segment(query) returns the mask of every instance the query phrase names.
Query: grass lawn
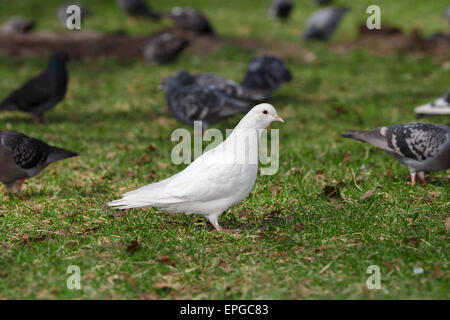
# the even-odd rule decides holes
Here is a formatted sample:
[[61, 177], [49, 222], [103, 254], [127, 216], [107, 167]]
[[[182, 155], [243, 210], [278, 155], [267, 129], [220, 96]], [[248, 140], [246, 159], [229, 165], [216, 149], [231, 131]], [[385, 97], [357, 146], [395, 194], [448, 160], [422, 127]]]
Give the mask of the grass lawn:
[[[407, 168], [369, 145], [342, 138], [338, 135], [348, 129], [367, 129], [379, 126], [417, 121], [412, 108], [435, 98], [449, 90], [450, 69], [447, 63], [436, 63], [432, 57], [397, 54], [381, 57], [359, 49], [337, 54], [324, 44], [299, 44], [316, 58], [307, 63], [301, 56], [285, 60], [295, 78], [280, 88], [272, 102], [286, 122], [270, 126], [280, 129], [280, 168], [275, 176], [259, 176], [251, 196], [221, 215], [220, 224], [238, 231], [231, 235], [217, 233], [203, 217], [165, 214], [154, 209], [132, 210], [120, 217], [111, 217], [115, 212], [104, 204], [135, 188], [167, 177], [185, 168], [171, 163], [170, 155], [175, 143], [170, 141], [172, 130], [182, 127], [194, 131], [172, 118], [167, 109], [164, 94], [157, 88], [162, 78], [182, 68], [194, 72], [214, 72], [240, 82], [248, 62], [259, 53], [228, 44], [208, 54], [184, 53], [175, 64], [151, 67], [141, 60], [125, 61], [106, 59], [76, 61], [69, 64], [70, 80], [66, 99], [47, 114], [44, 125], [34, 124], [27, 115], [19, 113], [0, 113], [0, 130], [13, 130], [80, 153], [80, 157], [56, 163], [25, 184], [21, 196], [7, 195], [4, 186], [0, 186], [0, 298], [9, 299], [417, 299], [450, 299], [449, 260], [449, 238], [444, 223], [450, 212], [449, 171], [428, 174], [430, 184], [410, 186]], [[172, 0], [162, 3], [151, 1], [155, 9], [166, 10], [173, 6], [190, 4], [202, 9], [210, 18], [220, 36], [267, 39], [284, 42], [298, 42], [306, 16], [316, 8], [310, 0], [297, 1], [292, 20], [283, 25], [266, 17], [267, 1]], [[412, 1], [377, 1], [382, 11], [382, 21], [409, 31], [418, 27], [426, 34], [447, 30], [442, 14], [448, 0]], [[111, 1], [79, 1], [86, 3], [93, 14], [84, 27], [104, 31], [125, 30], [136, 35], [157, 31], [171, 23], [129, 22]], [[38, 30], [62, 30], [55, 14], [58, 1], [3, 1], [0, 5], [0, 23], [12, 15], [22, 14], [38, 20]], [[45, 67], [47, 58], [16, 58], [0, 56], [0, 98]], [[353, 8], [331, 43], [355, 38], [358, 24], [367, 18], [365, 8], [374, 1], [341, 1], [337, 4], [349, 4]], [[381, 270], [381, 290], [370, 290], [366, 288], [367, 267], [377, 264]], [[66, 288], [67, 267], [75, 264], [81, 268], [81, 291]], [[233, 128], [241, 117], [237, 116], [216, 126], [220, 129]], [[329, 198], [323, 190], [328, 186], [337, 186], [341, 195]], [[435, 117], [422, 120], [450, 125], [449, 117]], [[376, 187], [372, 197], [360, 200], [361, 195]], [[423, 273], [413, 274], [414, 267], [423, 267]]]

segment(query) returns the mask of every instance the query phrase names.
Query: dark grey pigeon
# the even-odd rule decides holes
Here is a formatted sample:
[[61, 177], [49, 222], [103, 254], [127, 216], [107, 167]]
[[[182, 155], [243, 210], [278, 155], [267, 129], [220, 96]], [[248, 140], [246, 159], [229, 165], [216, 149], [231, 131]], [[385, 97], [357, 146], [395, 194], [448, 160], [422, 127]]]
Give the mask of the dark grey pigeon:
[[147, 61], [153, 64], [162, 64], [172, 62], [176, 60], [179, 55], [188, 45], [189, 41], [183, 38], [178, 37], [170, 33], [166, 32], [166, 33], [161, 34], [152, 39], [145, 45], [143, 54]]
[[11, 18], [2, 24], [1, 28], [1, 32], [4, 34], [11, 34], [26, 33], [32, 30], [35, 26], [36, 22], [23, 17], [16, 16]]
[[[235, 99], [240, 100], [252, 102], [261, 102], [269, 100], [271, 97], [271, 90], [256, 90], [242, 87], [242, 86], [232, 80], [224, 78], [218, 75], [211, 73], [200, 73], [192, 75], [185, 71], [181, 70], [175, 75], [180, 79], [184, 79], [184, 83], [185, 82], [190, 82], [190, 84], [194, 84], [201, 86], [208, 86], [213, 87], [219, 89], [223, 91], [229, 96]], [[183, 82], [183, 80], [179, 81]]]
[[66, 92], [68, 81], [68, 76], [66, 64], [69, 59], [69, 55], [63, 51], [59, 51], [52, 54], [47, 67], [43, 72], [27, 81], [24, 85], [14, 91], [0, 103], [0, 111], [13, 110], [18, 110], [29, 113], [38, 121], [42, 121], [44, 113], [59, 103], [64, 97]]
[[0, 131], [0, 181], [6, 185], [8, 191], [13, 192], [20, 192], [21, 187], [25, 179], [33, 177], [37, 175], [45, 168], [52, 163], [63, 159], [77, 156], [77, 153], [49, 145], [46, 143], [37, 139], [31, 138], [21, 133], [9, 131]]
[[322, 6], [330, 4], [333, 0], [314, 0], [314, 1], [317, 5]]
[[160, 20], [161, 16], [157, 13], [153, 11], [152, 10], [145, 2], [144, 0], [116, 0], [118, 6], [124, 10], [127, 14], [133, 17], [144, 17], [149, 18], [156, 21]]
[[192, 8], [188, 7], [174, 7], [171, 11], [169, 16], [174, 22], [176, 27], [180, 29], [192, 31], [198, 34], [203, 34], [214, 35], [214, 31], [211, 25], [206, 17], [200, 12]]
[[90, 12], [78, 2], [67, 2], [69, 3], [65, 3], [58, 7], [57, 14], [58, 17], [61, 23], [65, 28], [66, 26], [66, 22], [68, 17], [67, 12], [67, 8], [71, 5], [77, 5], [80, 9], [81, 19], [83, 19], [89, 16], [90, 16]]
[[253, 105], [230, 97], [226, 92], [213, 86], [201, 86], [191, 82], [192, 77], [184, 77], [181, 73], [174, 76], [170, 76], [163, 79], [161, 87], [165, 90], [167, 103], [170, 111], [177, 120], [190, 125], [194, 125], [194, 121], [202, 121], [203, 130], [206, 130], [209, 125], [217, 123], [224, 119], [239, 113], [244, 113], [250, 110]]
[[334, 33], [342, 18], [349, 10], [349, 8], [337, 8], [328, 7], [319, 10], [315, 12], [308, 18], [307, 25], [306, 29], [303, 34], [303, 40], [326, 40]]
[[291, 12], [293, 7], [293, 3], [292, 1], [282, 0], [273, 0], [270, 5], [268, 13], [270, 17], [279, 19], [283, 21], [290, 17], [289, 16]]
[[443, 125], [419, 123], [410, 123], [377, 128], [371, 131], [365, 131], [347, 130], [343, 137], [350, 138], [369, 143], [385, 151], [394, 158], [407, 166], [410, 172], [412, 185], [416, 183], [416, 174], [421, 182], [426, 183], [424, 176], [424, 172], [445, 170], [450, 168], [450, 127]]
[[247, 69], [247, 72], [242, 82], [242, 87], [257, 90], [264, 90], [272, 92], [275, 90], [285, 82], [291, 81], [292, 77], [291, 73], [284, 64], [283, 61], [273, 56], [266, 55], [255, 58], [251, 61]]

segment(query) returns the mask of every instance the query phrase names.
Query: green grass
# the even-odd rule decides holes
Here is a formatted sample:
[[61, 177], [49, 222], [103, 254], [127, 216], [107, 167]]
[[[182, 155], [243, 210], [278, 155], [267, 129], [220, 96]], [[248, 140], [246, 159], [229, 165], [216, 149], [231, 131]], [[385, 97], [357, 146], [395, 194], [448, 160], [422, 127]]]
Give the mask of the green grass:
[[[217, 233], [201, 216], [170, 215], [153, 210], [131, 210], [121, 217], [113, 218], [105, 203], [132, 189], [168, 177], [184, 168], [171, 164], [170, 153], [175, 143], [170, 141], [170, 132], [179, 127], [191, 129], [175, 121], [167, 111], [164, 95], [157, 87], [163, 77], [181, 68], [194, 72], [209, 71], [240, 81], [247, 64], [257, 52], [230, 46], [200, 57], [186, 52], [174, 65], [149, 66], [138, 60], [128, 62], [105, 59], [72, 62], [69, 66], [70, 80], [67, 98], [47, 115], [45, 125], [38, 125], [21, 113], [0, 113], [0, 130], [14, 130], [81, 153], [80, 157], [56, 163], [26, 183], [21, 196], [7, 195], [4, 187], [0, 187], [0, 298], [13, 299], [133, 299], [137, 298], [250, 299], [399, 299], [449, 299], [449, 242], [444, 223], [450, 212], [448, 171], [429, 174], [430, 185], [413, 187], [407, 182], [408, 170], [380, 151], [366, 144], [340, 138], [339, 134], [349, 128], [358, 129], [416, 121], [412, 108], [448, 91], [449, 69], [429, 57], [415, 58], [402, 54], [379, 57], [358, 49], [339, 55], [321, 44], [303, 45], [318, 58], [311, 64], [294, 57], [286, 61], [294, 76], [293, 81], [281, 87], [273, 101], [285, 123], [271, 126], [280, 129], [280, 169], [276, 175], [258, 177], [254, 190], [247, 199], [220, 216], [220, 224], [239, 231], [231, 236]], [[292, 20], [284, 25], [268, 20], [265, 15], [266, 1], [194, 1], [209, 16], [220, 35], [298, 41], [306, 16], [315, 9], [308, 0], [298, 4]], [[377, 1], [382, 9], [383, 20], [409, 30], [418, 26], [427, 34], [447, 28], [441, 14], [447, 1], [406, 1]], [[95, 16], [86, 21], [86, 27], [106, 31], [125, 29], [135, 34], [143, 34], [157, 30], [170, 23], [157, 24], [140, 21], [131, 26], [111, 2], [96, 2], [88, 5]], [[45, 67], [46, 59], [0, 57], [0, 92], [2, 96]], [[32, 15], [39, 20], [39, 30], [61, 30], [55, 17], [54, 1], [47, 1], [45, 6], [35, 1], [2, 2], [0, 21], [13, 14]], [[350, 3], [354, 9], [332, 42], [345, 40], [356, 35], [356, 25], [366, 17], [365, 7], [373, 1], [336, 1], [341, 4]], [[380, 265], [382, 290], [368, 290], [366, 268], [371, 265]], [[78, 265], [81, 269], [81, 290], [67, 290], [68, 265]], [[331, 201], [323, 192], [326, 185], [338, 185], [343, 200]], [[241, 117], [237, 116], [216, 127], [222, 130], [233, 127]], [[423, 120], [449, 125], [449, 118], [437, 117]], [[169, 9], [175, 2], [153, 3], [156, 9]], [[360, 196], [376, 186], [374, 196], [360, 201]], [[139, 250], [126, 250], [135, 239], [139, 244]], [[424, 268], [424, 274], [412, 274], [415, 266]], [[360, 171], [361, 164], [371, 165], [370, 170]], [[193, 1], [177, 1], [184, 5]]]

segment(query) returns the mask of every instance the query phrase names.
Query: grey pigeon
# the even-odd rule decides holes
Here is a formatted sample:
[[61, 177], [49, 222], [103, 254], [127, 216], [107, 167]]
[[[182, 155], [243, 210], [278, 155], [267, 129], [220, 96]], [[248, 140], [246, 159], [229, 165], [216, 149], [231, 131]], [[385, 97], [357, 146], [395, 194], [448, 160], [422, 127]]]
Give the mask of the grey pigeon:
[[293, 3], [292, 1], [282, 0], [273, 0], [269, 8], [268, 13], [270, 17], [279, 19], [283, 21], [284, 21], [289, 17], [293, 7]]
[[308, 18], [306, 30], [303, 34], [303, 40], [327, 40], [335, 31], [342, 18], [347, 12], [350, 8], [337, 8], [327, 7], [319, 10], [315, 12]]
[[67, 12], [67, 8], [72, 5], [77, 5], [80, 9], [81, 19], [83, 19], [89, 16], [90, 16], [90, 12], [78, 2], [67, 2], [69, 3], [65, 3], [58, 7], [57, 14], [58, 17], [62, 25], [62, 26], [66, 27], [66, 22], [68, 17]]
[[178, 73], [174, 76], [170, 76], [163, 79], [162, 86], [166, 94], [166, 98], [169, 110], [176, 119], [182, 122], [190, 125], [194, 125], [194, 121], [202, 121], [203, 130], [207, 129], [209, 125], [217, 123], [233, 115], [246, 112], [253, 106], [247, 102], [241, 101], [229, 96], [226, 92], [213, 86], [201, 86], [191, 82], [191, 77], [184, 77]]
[[11, 18], [2, 24], [1, 28], [1, 32], [4, 34], [9, 34], [26, 33], [32, 30], [35, 26], [36, 22], [23, 17], [16, 16]]
[[179, 78], [186, 83], [212, 87], [222, 90], [229, 96], [236, 99], [245, 101], [258, 102], [262, 102], [270, 99], [271, 95], [271, 91], [267, 90], [256, 90], [243, 87], [234, 81], [229, 79], [224, 78], [218, 75], [211, 73], [200, 73], [192, 75], [185, 71], [181, 70], [175, 75]]
[[66, 64], [69, 59], [69, 55], [63, 51], [59, 51], [52, 54], [47, 67], [43, 72], [27, 81], [24, 85], [14, 91], [0, 103], [0, 111], [10, 110], [18, 110], [29, 113], [38, 121], [42, 121], [43, 115], [46, 111], [58, 104], [64, 97], [66, 92], [68, 81], [68, 76]]
[[408, 167], [411, 177], [411, 184], [416, 184], [416, 174], [421, 182], [426, 183], [424, 175], [424, 172], [445, 170], [450, 168], [450, 127], [444, 125], [420, 123], [410, 123], [377, 128], [371, 131], [363, 131], [349, 130], [341, 136], [369, 143], [385, 151], [394, 158]]
[[46, 143], [37, 139], [31, 138], [21, 133], [10, 131], [0, 131], [0, 181], [6, 185], [8, 191], [16, 192], [20, 192], [21, 187], [25, 179], [33, 177], [37, 175], [45, 168], [52, 163], [63, 159], [77, 156], [77, 153], [49, 145]]
[[252, 60], [247, 69], [247, 71], [242, 82], [242, 87], [257, 90], [261, 90], [274, 91], [285, 82], [291, 81], [292, 75], [283, 62], [283, 61], [273, 56], [268, 55], [264, 55], [253, 59]]
[[152, 39], [145, 45], [143, 54], [147, 61], [154, 64], [162, 64], [175, 61], [181, 52], [188, 46], [189, 42], [187, 39], [181, 38], [174, 35], [170, 33], [166, 32], [159, 35]]
[[330, 4], [333, 0], [314, 0], [314, 1], [317, 5], [322, 6]]
[[418, 116], [423, 115], [450, 115], [450, 92], [449, 92], [440, 97], [433, 101], [433, 102], [422, 105], [415, 108], [415, 111]]
[[135, 17], [145, 17], [156, 21], [160, 20], [160, 14], [155, 12], [146, 4], [144, 0], [116, 0], [118, 6], [124, 10], [128, 15]]
[[214, 35], [214, 31], [211, 25], [206, 17], [200, 12], [192, 8], [188, 7], [174, 7], [171, 11], [169, 16], [174, 22], [177, 28], [185, 30], [192, 31], [198, 34], [203, 34]]

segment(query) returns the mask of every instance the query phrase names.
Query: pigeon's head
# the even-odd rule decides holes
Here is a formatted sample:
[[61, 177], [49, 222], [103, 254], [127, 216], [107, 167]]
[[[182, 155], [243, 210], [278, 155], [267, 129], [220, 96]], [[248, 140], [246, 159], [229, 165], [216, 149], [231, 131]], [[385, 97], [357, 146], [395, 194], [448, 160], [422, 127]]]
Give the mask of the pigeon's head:
[[187, 72], [183, 70], [180, 70], [172, 76], [168, 76], [166, 77], [161, 81], [160, 88], [167, 92], [167, 90], [177, 87], [192, 84], [194, 81], [194, 77]]
[[255, 129], [263, 129], [270, 125], [273, 121], [285, 122], [281, 117], [277, 115], [276, 109], [270, 104], [266, 103], [262, 103], [257, 105], [250, 110], [247, 114], [241, 121], [240, 126]]

